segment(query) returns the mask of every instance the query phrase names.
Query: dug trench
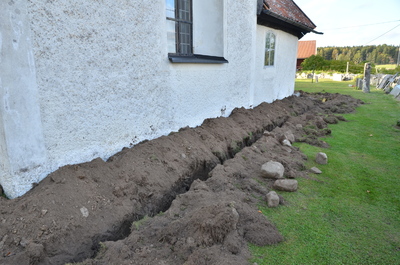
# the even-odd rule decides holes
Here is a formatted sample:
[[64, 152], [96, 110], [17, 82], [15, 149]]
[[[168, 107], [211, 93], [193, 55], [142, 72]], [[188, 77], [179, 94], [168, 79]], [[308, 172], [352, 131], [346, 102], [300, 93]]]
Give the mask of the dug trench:
[[309, 94], [300, 91], [297, 95], [270, 104], [264, 103], [253, 109], [235, 109], [230, 116], [204, 120], [203, 124], [195, 128], [184, 128], [177, 132], [124, 149], [107, 160], [96, 159], [87, 163], [65, 166], [51, 174], [25, 195], [13, 200], [0, 199], [0, 264], [64, 264], [68, 263], [91, 264], [246, 264], [249, 258], [248, 243], [259, 245], [275, 244], [284, 240], [277, 230], [257, 208], [272, 187], [272, 181], [262, 177], [260, 173], [261, 165], [271, 160], [279, 162], [285, 167], [285, 178], [310, 177], [304, 163], [307, 157], [295, 147], [282, 145], [282, 140], [298, 141], [328, 147], [319, 137], [331, 134], [327, 125], [345, 119], [338, 114], [351, 112], [362, 102], [351, 97], [338, 94]]

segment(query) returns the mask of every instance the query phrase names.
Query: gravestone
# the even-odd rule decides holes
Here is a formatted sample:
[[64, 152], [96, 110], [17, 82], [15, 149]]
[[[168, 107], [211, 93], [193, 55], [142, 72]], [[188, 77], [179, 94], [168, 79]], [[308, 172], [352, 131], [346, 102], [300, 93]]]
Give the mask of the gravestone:
[[363, 89], [362, 88], [363, 80], [361, 78], [357, 78], [356, 81], [356, 88], [359, 90]]
[[389, 75], [387, 75], [383, 77], [379, 83], [378, 87], [377, 88], [381, 89], [385, 88], [387, 84], [389, 81], [389, 79], [393, 76]]
[[371, 72], [371, 67], [370, 63], [365, 63], [364, 68], [364, 80], [363, 89], [362, 89], [364, 93], [370, 93], [370, 76], [371, 78], [370, 70]]
[[390, 93], [392, 95], [396, 98], [400, 97], [400, 85], [398, 85], [394, 87]]

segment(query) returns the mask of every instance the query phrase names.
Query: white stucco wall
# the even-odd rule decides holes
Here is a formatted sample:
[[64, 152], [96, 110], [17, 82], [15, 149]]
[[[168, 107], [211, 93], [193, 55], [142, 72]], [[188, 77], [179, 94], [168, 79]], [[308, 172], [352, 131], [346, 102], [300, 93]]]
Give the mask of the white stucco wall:
[[[30, 0], [24, 7], [26, 11], [19, 21], [25, 28], [24, 49], [15, 51], [12, 58], [23, 58], [9, 63], [25, 81], [12, 87], [16, 92], [13, 97], [18, 100], [18, 91], [28, 92], [29, 97], [16, 101], [15, 108], [22, 112], [24, 118], [19, 123], [24, 132], [7, 141], [8, 135], [20, 128], [6, 129], [17, 120], [12, 114], [10, 119], [4, 118], [5, 104], [1, 103], [2, 111], [0, 126], [0, 154], [8, 159], [1, 159], [1, 183], [9, 197], [20, 196], [28, 190], [32, 182], [37, 182], [60, 166], [88, 161], [97, 157], [105, 159], [127, 146], [131, 146], [145, 139], [152, 139], [185, 126], [197, 126], [206, 118], [228, 115], [236, 107], [249, 107], [288, 96], [293, 92], [296, 56], [297, 38], [282, 32], [277, 32], [277, 63], [274, 70], [263, 68], [265, 28], [256, 25], [256, 1], [220, 0], [218, 10], [209, 13], [199, 31], [205, 31], [214, 24], [222, 21], [223, 25], [215, 29], [216, 34], [196, 39], [194, 44], [200, 53], [225, 57], [229, 64], [173, 64], [168, 61], [166, 33], [165, 1], [135, 1], [115, 0], [93, 1], [64, 0], [54, 1]], [[0, 4], [0, 18], [22, 7], [24, 0], [16, 0]], [[18, 138], [30, 143], [28, 150], [39, 151], [29, 160], [29, 152], [20, 152], [19, 159], [13, 155], [11, 149], [19, 146]], [[12, 44], [11, 29], [1, 28], [2, 51]], [[1, 72], [1, 99], [7, 94], [3, 79], [7, 76]], [[27, 175], [19, 175], [9, 169], [16, 163]], [[12, 60], [2, 52], [1, 60]], [[201, 1], [195, 0], [194, 6], [201, 5]], [[10, 23], [3, 19], [2, 23]]]
[[0, 2], [0, 108], [1, 112], [0, 119], [0, 182], [9, 197], [15, 197], [32, 188], [32, 183], [38, 182], [42, 176], [47, 159], [45, 147], [39, 106], [38, 91], [36, 83], [36, 75], [35, 62], [32, 47], [30, 25], [27, 16], [27, 8], [26, 1], [20, 0]]
[[[253, 51], [255, 51], [256, 7], [256, 2], [225, 1], [224, 14], [226, 21], [224, 32], [224, 39], [226, 39], [223, 56], [230, 62], [226, 64], [169, 64], [169, 70], [171, 74], [172, 87], [176, 100], [173, 104], [181, 107], [176, 114], [179, 124], [193, 126], [199, 125], [203, 121], [205, 117], [217, 117], [222, 115], [221, 109], [225, 109], [225, 115], [229, 115], [232, 110], [237, 107], [248, 107], [251, 105], [250, 100], [250, 88], [252, 81]], [[204, 21], [210, 21], [211, 17], [207, 16]]]
[[[277, 99], [282, 99], [294, 93], [294, 80], [296, 72], [296, 62], [298, 41], [297, 37], [282, 31], [268, 28], [263, 26], [257, 25], [257, 47], [255, 72], [257, 77], [255, 78], [256, 86], [254, 94], [254, 101], [256, 106], [264, 101], [271, 102]], [[265, 43], [267, 31], [275, 34], [276, 40], [275, 61], [274, 66], [264, 66]]]
[[174, 121], [172, 111], [166, 103], [170, 101], [171, 94], [167, 69], [168, 63], [166, 56], [165, 24], [165, 19], [161, 19], [153, 14], [165, 14], [165, 8], [157, 2], [113, 0], [107, 1], [93, 1], [63, 0], [51, 3], [31, 0], [30, 17], [35, 39], [34, 49], [36, 57], [42, 116], [47, 147], [53, 168], [66, 163], [75, 163], [99, 156], [105, 158], [129, 144], [135, 144], [142, 140], [166, 133]]

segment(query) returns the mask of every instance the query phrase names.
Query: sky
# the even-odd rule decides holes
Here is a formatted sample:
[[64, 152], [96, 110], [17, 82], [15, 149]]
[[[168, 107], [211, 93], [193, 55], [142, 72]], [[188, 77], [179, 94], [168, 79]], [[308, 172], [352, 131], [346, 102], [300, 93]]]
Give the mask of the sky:
[[300, 40], [317, 40], [317, 47], [335, 46], [339, 47], [346, 46], [377, 45], [384, 44], [400, 46], [400, 0], [293, 0], [313, 22], [318, 27], [314, 30], [325, 33], [322, 35], [318, 35], [313, 33], [309, 33]]

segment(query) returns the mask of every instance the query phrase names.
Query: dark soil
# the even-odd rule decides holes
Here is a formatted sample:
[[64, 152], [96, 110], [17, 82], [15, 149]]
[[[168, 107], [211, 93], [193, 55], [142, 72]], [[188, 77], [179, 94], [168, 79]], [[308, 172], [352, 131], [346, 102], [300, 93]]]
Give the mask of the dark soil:
[[304, 162], [308, 158], [295, 147], [288, 147], [281, 144], [284, 139], [328, 147], [319, 137], [331, 134], [327, 124], [345, 120], [338, 114], [351, 112], [362, 102], [340, 94], [308, 94], [301, 92], [299, 97], [293, 96], [270, 104], [264, 103], [251, 110], [235, 109], [229, 118], [206, 119], [202, 125], [195, 128], [183, 128], [178, 132], [150, 141], [143, 142], [129, 149], [124, 149], [105, 162], [99, 158], [83, 164], [65, 166], [50, 175], [24, 196], [10, 201], [0, 197], [0, 264], [61, 264], [78, 262], [88, 264], [247, 264], [250, 257], [248, 243], [262, 246], [279, 243], [284, 239], [277, 230], [257, 208], [260, 203], [265, 203], [265, 197], [274, 182], [260, 176], [261, 165], [271, 160], [282, 163], [285, 168], [285, 176], [289, 178], [308, 177]]

